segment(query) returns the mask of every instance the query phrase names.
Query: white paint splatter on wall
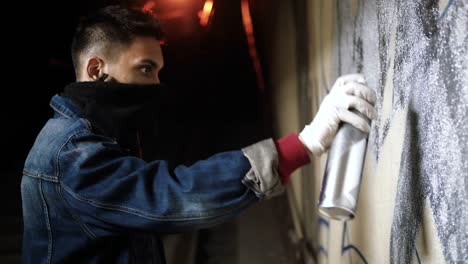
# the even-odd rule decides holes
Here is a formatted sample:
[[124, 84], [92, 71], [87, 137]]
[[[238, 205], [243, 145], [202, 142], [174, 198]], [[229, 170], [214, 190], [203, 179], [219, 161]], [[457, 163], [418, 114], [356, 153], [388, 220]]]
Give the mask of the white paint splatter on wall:
[[[302, 37], [303, 24], [296, 22], [296, 32], [290, 23], [298, 12], [291, 14], [282, 11], [276, 37], [282, 41], [274, 53], [277, 67], [272, 72], [276, 100], [279, 130], [284, 133], [299, 124], [293, 117], [304, 110], [303, 97], [311, 95], [309, 106], [313, 111], [338, 76], [360, 71], [366, 76], [369, 86], [376, 89], [378, 99], [376, 107], [379, 114], [372, 126], [356, 218], [346, 223], [325, 220], [313, 214], [316, 210], [312, 201], [317, 201], [326, 158], [314, 159], [311, 168], [300, 177], [292, 178], [292, 204], [297, 203], [297, 208], [310, 208], [295, 213], [296, 230], [315, 252], [304, 251], [319, 263], [468, 263], [468, 27], [468, 1], [464, 0], [307, 0], [308, 40]], [[292, 73], [304, 71], [301, 57], [308, 57], [307, 71], [310, 84], [302, 84]], [[295, 46], [292, 40], [305, 42], [311, 48], [303, 53], [304, 42]], [[289, 1], [280, 1], [283, 6], [292, 5]], [[294, 101], [296, 91], [298, 99]]]
[[[338, 75], [353, 72], [364, 72], [371, 87], [376, 87], [378, 98], [377, 109], [380, 114], [373, 126], [370, 143], [375, 163], [387, 161], [379, 159], [388, 133], [395, 124], [395, 116], [402, 111], [407, 111], [403, 145], [389, 242], [389, 262], [395, 263], [421, 262], [416, 241], [424, 221], [424, 208], [430, 208], [441, 252], [447, 263], [468, 262], [468, 27], [468, 0], [439, 1], [423, 0], [366, 0], [350, 1], [336, 0], [338, 53], [334, 63], [338, 65]], [[363, 254], [355, 247], [361, 258], [357, 262], [366, 261], [366, 249]], [[352, 246], [352, 237], [346, 240]], [[392, 99], [383, 101], [386, 96]], [[357, 8], [356, 12], [349, 11]]]

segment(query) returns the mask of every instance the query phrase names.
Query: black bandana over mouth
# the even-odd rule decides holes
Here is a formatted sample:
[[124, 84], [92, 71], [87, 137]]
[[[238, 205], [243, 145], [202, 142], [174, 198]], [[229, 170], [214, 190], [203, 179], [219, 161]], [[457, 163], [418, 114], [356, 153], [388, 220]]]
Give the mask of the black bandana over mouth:
[[161, 96], [165, 87], [160, 84], [151, 84], [147, 85], [135, 84], [127, 84], [112, 82], [76, 82], [66, 86], [62, 95], [70, 98], [82, 108], [85, 118], [89, 120], [96, 132], [115, 139], [123, 147], [128, 149], [133, 153], [143, 158], [142, 144], [143, 140], [146, 146], [154, 145], [158, 132], [158, 116], [160, 112]]

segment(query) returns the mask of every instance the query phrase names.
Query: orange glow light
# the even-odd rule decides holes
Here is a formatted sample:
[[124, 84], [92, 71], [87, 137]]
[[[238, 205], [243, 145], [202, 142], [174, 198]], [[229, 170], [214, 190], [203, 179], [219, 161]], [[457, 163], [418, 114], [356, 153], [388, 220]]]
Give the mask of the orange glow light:
[[209, 22], [209, 21], [212, 16], [214, 12], [213, 7], [213, 0], [206, 0], [202, 10], [198, 13], [198, 15], [200, 19], [200, 24], [203, 26], [207, 26]]
[[241, 9], [242, 17], [244, 28], [246, 35], [249, 48], [249, 52], [253, 63], [254, 69], [256, 73], [257, 79], [257, 85], [261, 92], [264, 92], [265, 86], [259, 57], [257, 51], [256, 47], [252, 21], [250, 12], [249, 1], [247, 0], [241, 0]]
[[153, 8], [155, 7], [155, 3], [151, 1], [147, 1], [149, 2], [146, 2], [142, 8], [142, 11], [152, 14], [153, 14]]

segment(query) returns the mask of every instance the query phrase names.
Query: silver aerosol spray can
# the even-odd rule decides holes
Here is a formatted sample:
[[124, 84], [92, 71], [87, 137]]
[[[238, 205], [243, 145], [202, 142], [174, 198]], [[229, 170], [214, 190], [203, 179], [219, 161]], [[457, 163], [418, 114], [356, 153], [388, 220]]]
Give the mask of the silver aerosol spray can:
[[[368, 137], [368, 133], [364, 133], [348, 123], [342, 123], [333, 141], [329, 151], [325, 172], [323, 179], [318, 208], [320, 214], [325, 217], [344, 221], [354, 218], [357, 205], [365, 156], [366, 152]], [[370, 120], [362, 114], [357, 111], [352, 111], [365, 118], [370, 124]]]

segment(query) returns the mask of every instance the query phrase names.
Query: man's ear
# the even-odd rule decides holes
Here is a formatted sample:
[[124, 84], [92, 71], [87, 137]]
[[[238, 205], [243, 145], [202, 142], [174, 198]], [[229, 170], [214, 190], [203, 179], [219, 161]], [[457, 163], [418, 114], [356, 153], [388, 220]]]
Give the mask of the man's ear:
[[87, 78], [94, 81], [97, 81], [103, 73], [104, 67], [104, 61], [100, 58], [96, 56], [95, 56], [88, 58], [88, 59], [86, 63], [86, 70]]

